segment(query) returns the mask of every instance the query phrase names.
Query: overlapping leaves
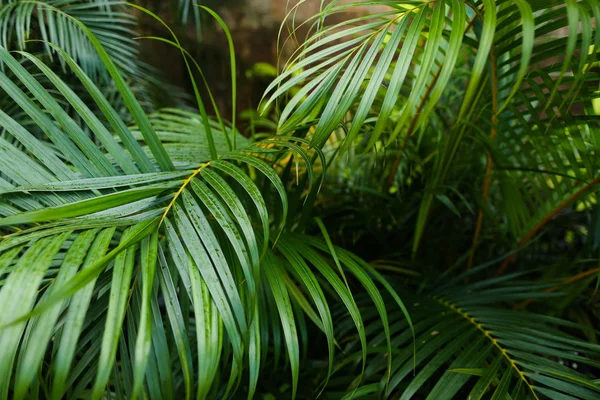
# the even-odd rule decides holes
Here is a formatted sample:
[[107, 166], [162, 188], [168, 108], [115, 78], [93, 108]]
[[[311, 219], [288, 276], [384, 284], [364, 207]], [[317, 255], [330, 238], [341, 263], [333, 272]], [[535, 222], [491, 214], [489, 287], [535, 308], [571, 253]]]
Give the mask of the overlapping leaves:
[[[73, 17], [84, 23], [101, 42], [117, 66], [131, 76], [140, 74], [137, 56], [137, 44], [132, 38], [134, 34], [135, 18], [122, 7], [123, 2], [108, 0], [97, 1], [31, 0], [2, 0], [0, 4], [0, 44], [6, 48], [24, 50], [38, 43], [27, 43], [28, 40], [43, 40], [58, 45], [71, 55], [87, 74], [93, 78], [106, 77], [106, 71], [98, 58], [94, 47], [86, 35], [74, 22]], [[46, 42], [43, 46], [43, 54], [51, 60], [55, 57], [52, 47]]]
[[[356, 390], [360, 398], [370, 398], [378, 393], [394, 398], [405, 399], [415, 398], [440, 399], [464, 398], [521, 399], [565, 398], [594, 399], [599, 396], [600, 387], [593, 377], [599, 365], [597, 359], [600, 347], [567, 334], [565, 330], [580, 333], [581, 326], [558, 318], [529, 312], [506, 310], [502, 305], [533, 298], [541, 299], [561, 295], [541, 292], [548, 286], [513, 282], [508, 277], [500, 279], [490, 280], [464, 287], [456, 286], [457, 280], [452, 280], [430, 297], [405, 295], [416, 334], [416, 360], [409, 349], [411, 333], [404, 319], [398, 314], [390, 314], [392, 344], [396, 349], [390, 377], [386, 371], [386, 354], [382, 351], [376, 354], [367, 362], [365, 383], [346, 380], [350, 390], [360, 385]], [[365, 315], [365, 325], [370, 345], [375, 349], [384, 341], [378, 321], [370, 322], [368, 311]], [[358, 362], [351, 356], [339, 363], [341, 374], [348, 373], [346, 368]], [[350, 325], [348, 320], [337, 324], [343, 336]], [[371, 305], [368, 299], [360, 299], [356, 302], [367, 311]], [[349, 354], [359, 341], [355, 339], [345, 350]]]
[[[148, 117], [108, 53], [91, 31], [79, 21], [73, 20], [93, 44], [126, 104], [135, 127], [127, 126], [83, 69], [61, 47], [53, 46], [103, 113], [98, 118], [52, 69], [32, 54], [20, 53], [47, 79], [76, 112], [91, 136], [7, 49], [0, 48], [0, 60], [17, 82], [0, 72], [0, 87], [27, 115], [17, 120], [0, 111], [0, 124], [6, 131], [0, 139], [0, 251], [1, 301], [8, 311], [0, 317], [0, 398], [51, 397], [79, 397], [102, 398], [106, 390], [117, 396], [158, 398], [225, 397], [239, 387], [245, 374], [244, 388], [252, 398], [269, 347], [277, 349], [284, 342], [295, 394], [299, 372], [299, 329], [305, 329], [300, 316], [306, 314], [324, 331], [329, 350], [329, 363], [333, 360], [334, 336], [325, 286], [339, 296], [353, 317], [357, 331], [364, 337], [364, 328], [345, 274], [349, 273], [364, 286], [377, 305], [383, 324], [387, 327], [387, 308], [371, 277], [349, 256], [340, 257], [330, 242], [278, 232], [278, 240], [270, 236], [270, 225], [280, 228], [288, 212], [286, 188], [270, 163], [289, 151], [303, 159], [313, 186], [312, 157], [305, 153], [302, 139], [280, 138], [231, 151], [222, 136], [238, 134], [233, 128], [226, 132], [205, 116], [171, 109]], [[209, 134], [213, 136], [217, 158], [202, 150]], [[265, 196], [273, 191], [279, 199], [279, 205], [265, 202]], [[43, 135], [36, 137], [26, 128], [33, 124]], [[269, 331], [281, 338], [271, 347]], [[212, 384], [220, 376], [228, 376], [224, 384]], [[269, 323], [274, 316], [280, 320], [280, 328]]]
[[[600, 9], [595, 2], [567, 2], [550, 10], [535, 3], [535, 39], [530, 69], [523, 86], [511, 103], [498, 117], [497, 153], [498, 173], [506, 209], [514, 233], [521, 240], [530, 238], [549, 218], [579, 196], [587, 194], [597, 181], [598, 173], [597, 127], [591, 101], [598, 96], [587, 82], [594, 81], [596, 74], [591, 66], [597, 61], [600, 37], [591, 27], [600, 15]], [[507, 79], [506, 65], [512, 60], [497, 62], [500, 99]], [[504, 35], [497, 40], [497, 48], [499, 52], [509, 51], [515, 45]], [[568, 35], [560, 34], [561, 30], [568, 30]], [[580, 33], [577, 27], [581, 24], [583, 28]], [[508, 179], [514, 182], [509, 187]]]
[[[316, 125], [311, 144], [321, 147], [338, 127], [344, 126], [345, 138], [342, 150], [359, 143], [370, 149], [380, 142], [398, 151], [387, 178], [387, 187], [396, 184], [400, 160], [407, 157], [407, 145], [416, 135], [415, 145], [434, 143], [432, 167], [427, 173], [427, 192], [421, 202], [413, 243], [413, 252], [417, 250], [439, 197], [451, 185], [461, 179], [462, 171], [454, 167], [457, 156], [475, 142], [491, 155], [481, 181], [483, 202], [487, 201], [489, 193], [501, 193], [501, 198], [495, 196], [490, 208], [503, 210], [515, 237], [523, 242], [573, 199], [586, 193], [597, 183], [596, 123], [592, 102], [597, 96], [598, 36], [594, 27], [600, 14], [596, 1], [447, 1], [434, 2], [378, 2], [380, 11], [348, 19], [336, 25], [322, 26], [302, 45], [268, 89], [264, 108], [291, 93], [280, 114], [280, 131], [286, 135], [301, 123]], [[353, 10], [370, 2], [341, 3], [334, 0], [306, 23], [316, 25], [321, 19]], [[447, 110], [433, 118], [437, 105], [454, 86], [462, 88], [454, 104], [442, 104]], [[466, 80], [458, 73], [461, 59], [469, 74]]]

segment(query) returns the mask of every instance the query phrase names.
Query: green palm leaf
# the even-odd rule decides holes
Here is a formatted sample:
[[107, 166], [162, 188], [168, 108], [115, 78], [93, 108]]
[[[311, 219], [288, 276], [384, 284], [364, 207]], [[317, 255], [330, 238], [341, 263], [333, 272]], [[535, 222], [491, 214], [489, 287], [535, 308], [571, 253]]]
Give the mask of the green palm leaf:
[[[333, 331], [319, 273], [346, 302], [362, 335], [363, 329], [349, 286], [337, 277], [343, 267], [357, 277], [377, 303], [385, 326], [387, 311], [370, 276], [362, 273], [350, 259], [338, 261], [334, 249], [310, 238], [281, 236], [278, 241], [270, 238], [270, 224], [281, 226], [287, 218], [287, 191], [271, 163], [291, 150], [303, 160], [313, 185], [312, 158], [306, 154], [302, 140], [279, 138], [251, 145], [241, 136], [236, 142], [245, 147], [230, 153], [224, 135], [240, 135], [234, 130], [222, 132], [222, 124], [210, 121], [221, 158], [211, 160], [203, 116], [170, 108], [152, 115], [145, 114], [116, 66], [93, 33], [79, 22], [75, 22], [94, 45], [120, 92], [136, 125], [129, 128], [86, 74], [64, 50], [52, 44], [80, 80], [103, 113], [96, 118], [77, 94], [37, 57], [21, 52], [44, 74], [79, 115], [101, 145], [97, 147], [84, 130], [8, 51], [0, 49], [0, 61], [13, 72], [17, 85], [6, 74], [0, 74], [1, 87], [12, 96], [29, 117], [17, 121], [2, 113], [1, 124], [15, 144], [3, 139], [0, 173], [2, 177], [0, 258], [5, 275], [0, 292], [11, 312], [3, 315], [0, 331], [9, 346], [1, 364], [0, 397], [25, 398], [41, 385], [55, 398], [85, 395], [100, 399], [107, 390], [117, 396], [138, 397], [147, 392], [153, 398], [179, 396], [219, 397], [238, 389], [245, 370], [250, 372], [249, 397], [253, 396], [262, 367], [261, 356], [269, 344], [264, 332], [269, 329], [261, 303], [270, 302], [269, 311], [280, 318], [282, 338], [275, 347], [284, 342], [294, 389], [298, 386], [301, 336], [307, 334], [302, 314], [308, 312], [325, 333], [329, 346], [329, 361], [333, 360]], [[270, 183], [281, 200], [281, 206], [267, 203], [258, 182]], [[300, 306], [298, 285], [308, 285], [310, 298]], [[39, 138], [29, 133], [28, 124], [36, 125], [44, 135]], [[230, 377], [226, 386], [212, 384], [223, 373]], [[272, 209], [281, 207], [283, 220], [274, 220]], [[50, 366], [51, 374], [36, 374], [43, 363]], [[290, 266], [302, 267], [300, 274], [288, 275]], [[321, 313], [314, 319], [313, 303]], [[325, 262], [336, 259], [337, 268]], [[24, 266], [36, 264], [31, 272]], [[21, 356], [15, 354], [20, 342]], [[299, 246], [307, 252], [301, 256]]]
[[[434, 168], [427, 175], [427, 192], [421, 203], [414, 236], [413, 251], [417, 251], [436, 201], [450, 185], [460, 180], [460, 172], [453, 168], [455, 159], [474, 138], [491, 154], [484, 180], [483, 200], [487, 200], [490, 187], [499, 184], [504, 208], [515, 237], [523, 243], [564, 206], [594, 186], [597, 177], [592, 102], [597, 95], [590, 84], [596, 74], [590, 65], [597, 60], [598, 38], [593, 27], [598, 15], [598, 5], [590, 1], [575, 2], [481, 1], [473, 2], [447, 0], [438, 2], [380, 2], [382, 11], [350, 19], [333, 26], [322, 26], [300, 46], [281, 74], [266, 91], [265, 109], [287, 93], [293, 93], [280, 115], [279, 130], [283, 135], [294, 131], [299, 123], [315, 124], [315, 131], [309, 136], [313, 145], [320, 148], [341, 125], [345, 131], [341, 154], [351, 146], [361, 144], [371, 148], [379, 143], [399, 150], [387, 178], [387, 188], [395, 184], [401, 158], [406, 157], [408, 143], [418, 133], [418, 145], [428, 140], [435, 144]], [[469, 78], [444, 132], [440, 132], [434, 116], [436, 104], [454, 88], [459, 59], [466, 60]], [[312, 20], [347, 12], [367, 3], [357, 1], [349, 4], [332, 3], [324, 7]], [[585, 111], [573, 113], [577, 107]], [[550, 42], [551, 35], [559, 37]]]
[[[140, 73], [137, 57], [137, 43], [132, 39], [134, 32], [135, 18], [123, 8], [121, 2], [106, 0], [95, 2], [80, 1], [70, 2], [59, 0], [38, 1], [32, 0], [3, 0], [0, 4], [0, 44], [5, 48], [23, 50], [32, 45], [28, 40], [43, 40], [58, 45], [74, 58], [87, 74], [97, 79], [101, 77], [107, 78], [106, 70], [100, 61], [94, 47], [83, 31], [74, 22], [73, 18], [84, 23], [100, 41], [120, 69], [133, 77]], [[43, 45], [43, 53], [51, 60], [55, 57], [52, 47], [47, 43]]]
[[[379, 379], [379, 383], [362, 386], [365, 391], [382, 393], [387, 397], [406, 399], [422, 396], [431, 399], [449, 399], [457, 397], [484, 398], [517, 398], [522, 399], [565, 398], [591, 399], [599, 397], [600, 388], [589, 375], [576, 370], [571, 366], [598, 366], [597, 358], [600, 348], [595, 344], [587, 343], [565, 333], [564, 329], [575, 330], [581, 327], [564, 320], [539, 314], [507, 310], [499, 306], [503, 303], [550, 295], [537, 292], [542, 286], [496, 283], [490, 281], [465, 287], [453, 287], [449, 285], [432, 296], [405, 296], [416, 333], [416, 359], [413, 363], [412, 354], [407, 347], [411, 337], [409, 326], [399, 312], [391, 315], [392, 342], [396, 350], [391, 377], [387, 384], [386, 367], [386, 354], [375, 354], [366, 365], [367, 382]], [[365, 329], [370, 335], [370, 346], [377, 349], [385, 338], [378, 321], [366, 323]], [[346, 335], [347, 324], [338, 321], [339, 335]], [[349, 354], [359, 341], [354, 339], [345, 350]], [[369, 302], [361, 299], [358, 304], [368, 308]], [[352, 361], [352, 355], [345, 363]]]

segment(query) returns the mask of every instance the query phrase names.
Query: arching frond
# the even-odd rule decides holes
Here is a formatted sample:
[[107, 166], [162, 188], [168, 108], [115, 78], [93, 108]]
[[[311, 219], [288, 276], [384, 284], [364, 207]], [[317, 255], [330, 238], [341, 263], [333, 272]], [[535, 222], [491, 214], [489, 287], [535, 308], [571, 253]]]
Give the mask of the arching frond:
[[[20, 62], [4, 48], [0, 48], [0, 61], [16, 82], [0, 71], [0, 87], [27, 115], [25, 124], [0, 111], [0, 125], [13, 140], [0, 139], [0, 299], [10, 311], [0, 316], [1, 351], [0, 361], [0, 398], [26, 398], [43, 386], [52, 398], [77, 397], [83, 393], [96, 400], [108, 390], [113, 396], [137, 398], [147, 392], [151, 398], [226, 396], [237, 389], [247, 370], [249, 397], [255, 390], [267, 347], [278, 349], [285, 343], [285, 357], [292, 371], [292, 398], [299, 383], [299, 350], [305, 314], [326, 334], [330, 363], [334, 355], [334, 335], [325, 289], [337, 293], [353, 317], [357, 331], [364, 338], [364, 329], [346, 274], [362, 284], [377, 306], [383, 325], [387, 327], [387, 308], [373, 277], [393, 293], [397, 306], [403, 303], [379, 275], [368, 275], [357, 262], [327, 241], [288, 233], [271, 235], [271, 226], [279, 227], [287, 220], [288, 200], [285, 186], [271, 163], [289, 149], [304, 161], [310, 184], [315, 187], [311, 157], [301, 139], [279, 137], [252, 144], [240, 137], [237, 143], [245, 146], [231, 152], [226, 145], [222, 124], [203, 120], [204, 116], [174, 109], [147, 116], [103, 46], [89, 29], [79, 25], [93, 44], [124, 101], [136, 126], [128, 126], [81, 67], [62, 48], [54, 47], [102, 112], [99, 117], [46, 63], [30, 53], [21, 53], [48, 81], [83, 122], [79, 124]], [[206, 150], [206, 121], [211, 128], [218, 157], [213, 159]], [[227, 385], [212, 385], [217, 376], [228, 375]], [[277, 330], [278, 342], [270, 346], [270, 329]], [[35, 125], [42, 134], [36, 138], [25, 125]], [[265, 194], [275, 192], [279, 202], [267, 202]], [[282, 325], [274, 328], [267, 321], [275, 315]], [[50, 366], [51, 374], [37, 374], [43, 364]], [[84, 125], [93, 135], [93, 140], [83, 129]]]
[[[131, 18], [117, 1], [0, 1], [0, 56], [0, 305], [0, 398], [165, 398], [385, 398], [600, 399], [598, 376], [600, 353], [595, 329], [600, 212], [592, 194], [580, 213], [561, 213], [596, 188], [598, 181], [597, 123], [598, 5], [595, 1], [464, 0], [320, 2], [320, 11], [305, 22], [311, 33], [268, 90], [264, 106], [271, 114], [259, 123], [274, 135], [259, 133], [249, 139], [237, 130], [235, 106], [229, 124], [218, 111], [208, 81], [207, 94], [217, 117], [211, 118], [191, 70], [199, 67], [177, 38], [154, 38], [181, 50], [198, 105], [198, 113], [168, 106], [150, 114], [136, 89], [134, 50], [124, 48]], [[545, 233], [528, 249], [518, 272], [492, 277], [491, 268], [506, 260], [496, 273], [503, 273], [518, 241], [522, 246], [559, 213], [565, 244]], [[232, 102], [236, 100], [236, 61], [231, 35], [215, 12], [210, 12], [225, 31], [230, 49]], [[185, 1], [167, 3], [178, 13], [197, 9]], [[48, 40], [19, 46], [27, 37]], [[133, 5], [166, 27], [159, 16]], [[343, 14], [351, 16], [344, 22], [327, 24]], [[367, 262], [338, 244], [375, 261]]]
[[[137, 58], [137, 44], [133, 39], [135, 22], [135, 18], [123, 8], [122, 2], [109, 0], [96, 1], [92, 2], [79, 0], [66, 2], [62, 0], [2, 0], [0, 6], [0, 44], [10, 50], [18, 49], [22, 50], [40, 47], [35, 41], [46, 41], [58, 45], [71, 55], [89, 76], [97, 78], [107, 76], [104, 67], [88, 37], [73, 21], [73, 17], [85, 24], [94, 34], [106, 49], [108, 53], [121, 70], [131, 76], [138, 76], [140, 67]], [[41, 46], [45, 55], [51, 60], [55, 56], [51, 46], [46, 43]]]
[[[325, 26], [300, 47], [281, 75], [266, 89], [270, 96], [266, 106], [298, 84], [303, 86], [288, 102], [281, 115], [280, 128], [283, 132], [291, 130], [297, 123], [315, 115], [314, 109], [320, 110], [318, 118], [319, 122], [312, 142], [317, 146], [322, 146], [336, 126], [344, 120], [350, 110], [352, 115], [346, 147], [356, 139], [376, 103], [378, 108], [378, 118], [369, 138], [369, 148], [379, 140], [391, 117], [396, 126], [386, 140], [393, 141], [406, 127], [414, 132], [424, 123], [446, 87], [460, 55], [463, 38], [469, 31], [474, 21], [467, 21], [476, 15], [463, 1], [450, 1], [411, 3], [385, 1], [378, 2], [381, 12], [356, 17], [332, 26]], [[367, 3], [357, 1], [346, 5], [334, 0], [312, 19], [327, 17], [340, 13], [348, 13]], [[474, 71], [472, 79], [478, 82], [482, 74]], [[406, 87], [411, 87], [410, 95], [404, 96]], [[402, 105], [398, 106], [399, 99], [407, 99]], [[411, 121], [416, 112], [419, 118]], [[420, 45], [426, 41], [426, 48]]]
[[[452, 167], [458, 154], [464, 152], [473, 140], [481, 142], [490, 155], [483, 181], [483, 201], [487, 200], [496, 178], [510, 183], [500, 185], [513, 233], [522, 242], [567, 203], [593, 186], [598, 175], [594, 136], [597, 129], [592, 103], [597, 96], [597, 75], [593, 67], [598, 55], [598, 37], [594, 27], [600, 14], [595, 1], [541, 2], [490, 0], [472, 2], [447, 0], [435, 2], [378, 2], [381, 11], [349, 19], [336, 25], [323, 26], [301, 46], [276, 80], [267, 89], [265, 107], [294, 90], [281, 113], [279, 130], [284, 134], [294, 130], [299, 123], [315, 124], [310, 143], [321, 148], [338, 126], [343, 125], [346, 135], [340, 154], [352, 144], [362, 144], [370, 148], [383, 141], [388, 147], [399, 150], [387, 178], [387, 188], [394, 184], [400, 162], [412, 137], [435, 144], [434, 166], [427, 174], [427, 193], [422, 200], [416, 225], [413, 247], [417, 251], [437, 196], [452, 182], [460, 179], [461, 172]], [[443, 124], [437, 124], [436, 105], [455, 85], [465, 87], [443, 118]], [[347, 12], [370, 2], [356, 1], [346, 5], [334, 0], [312, 20]], [[475, 244], [484, 217], [481, 212], [474, 240]], [[469, 72], [466, 79], [458, 72], [461, 64]]]
[[[409, 348], [411, 334], [404, 319], [391, 321], [392, 343], [396, 349], [391, 376], [386, 376], [386, 354], [378, 349], [383, 340], [379, 323], [366, 321], [365, 325], [374, 354], [367, 364], [365, 382], [355, 380], [350, 388], [361, 383], [362, 399], [382, 392], [385, 397], [404, 399], [416, 398], [441, 399], [463, 398], [526, 399], [562, 398], [593, 399], [599, 397], [600, 389], [591, 372], [598, 367], [597, 358], [600, 348], [568, 334], [564, 330], [578, 331], [581, 327], [576, 324], [546, 315], [502, 309], [499, 305], [534, 297], [548, 297], [552, 294], [540, 294], [541, 285], [499, 284], [491, 281], [448, 289], [430, 297], [405, 295], [416, 333], [416, 360]], [[347, 330], [348, 322], [337, 322], [341, 331]], [[346, 347], [346, 353], [351, 353], [357, 339]], [[369, 308], [369, 301], [359, 301], [359, 306]], [[351, 363], [356, 356], [352, 355], [344, 362]]]

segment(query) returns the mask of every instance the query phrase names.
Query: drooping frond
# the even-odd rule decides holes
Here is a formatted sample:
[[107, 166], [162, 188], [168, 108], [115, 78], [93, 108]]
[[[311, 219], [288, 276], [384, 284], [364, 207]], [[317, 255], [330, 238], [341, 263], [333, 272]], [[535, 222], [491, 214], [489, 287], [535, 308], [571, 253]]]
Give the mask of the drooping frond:
[[[397, 154], [386, 179], [387, 188], [395, 185], [401, 160], [408, 155], [408, 144], [414, 141], [417, 147], [434, 146], [432, 164], [426, 175], [427, 194], [423, 197], [415, 229], [413, 251], [417, 251], [432, 211], [439, 203], [435, 201], [454, 182], [460, 181], [462, 172], [454, 167], [457, 156], [476, 144], [489, 154], [482, 169], [482, 202], [493, 201], [491, 207], [504, 209], [515, 237], [522, 242], [573, 199], [587, 192], [597, 181], [596, 121], [592, 102], [597, 96], [598, 36], [595, 29], [600, 12], [595, 1], [542, 2], [490, 0], [472, 2], [448, 0], [433, 2], [379, 2], [377, 12], [348, 19], [336, 25], [323, 26], [301, 46], [266, 92], [265, 108], [279, 99], [287, 99], [280, 115], [279, 130], [287, 135], [301, 123], [315, 125], [310, 143], [321, 148], [339, 126], [343, 126], [345, 138], [340, 155], [352, 145], [381, 148], [382, 143]], [[371, 3], [358, 1], [345, 4], [333, 1], [307, 23], [346, 12]], [[476, 245], [483, 220], [483, 211], [479, 215], [474, 241]], [[450, 96], [453, 102], [438, 110], [436, 105]], [[502, 198], [495, 194], [500, 186]]]
[[[463, 38], [473, 25], [475, 13], [463, 1], [409, 2], [378, 1], [379, 12], [353, 18], [332, 26], [324, 26], [303, 44], [281, 74], [266, 90], [270, 95], [267, 105], [297, 85], [302, 87], [287, 103], [281, 115], [280, 128], [283, 132], [289, 131], [299, 122], [315, 116], [314, 109], [321, 110], [316, 117], [319, 122], [312, 142], [321, 147], [335, 128], [345, 119], [348, 112], [352, 111], [346, 147], [355, 140], [376, 104], [378, 119], [367, 140], [370, 148], [379, 140], [390, 119], [394, 121], [393, 133], [385, 138], [389, 143], [407, 128], [414, 132], [424, 123], [446, 87], [461, 53]], [[340, 13], [352, 13], [353, 9], [368, 3], [359, 1], [346, 4], [334, 1], [313, 18], [327, 17]], [[472, 80], [478, 81], [482, 73], [474, 71]], [[407, 87], [412, 87], [409, 95], [405, 95]], [[426, 47], [421, 46], [426, 39]]]
[[[249, 396], [255, 391], [271, 328], [277, 330], [291, 366], [293, 397], [299, 380], [299, 336], [305, 314], [326, 334], [331, 363], [335, 342], [330, 314], [324, 295], [326, 286], [336, 292], [353, 316], [358, 333], [364, 337], [364, 329], [346, 274], [351, 275], [364, 286], [378, 308], [383, 324], [387, 328], [387, 307], [372, 277], [359, 268], [357, 262], [327, 241], [286, 233], [271, 234], [271, 224], [279, 229], [288, 217], [287, 190], [272, 164], [290, 151], [303, 160], [311, 188], [318, 188], [303, 139], [277, 137], [252, 144], [240, 137], [238, 150], [230, 151], [223, 137], [237, 132], [194, 113], [171, 109], [147, 116], [110, 56], [91, 31], [79, 24], [96, 49], [136, 125], [128, 126], [81, 67], [59, 46], [54, 47], [103, 114], [97, 117], [85, 102], [41, 59], [29, 53], [20, 52], [60, 95], [50, 95], [37, 78], [5, 49], [0, 47], [0, 63], [15, 79], [0, 71], [0, 86], [26, 114], [25, 124], [0, 111], [0, 124], [12, 140], [0, 139], [0, 298], [10, 311], [0, 316], [1, 351], [0, 361], [0, 398], [37, 396], [42, 387], [53, 397], [78, 397], [85, 392], [91, 399], [103, 398], [105, 391], [132, 399], [148, 392], [151, 398], [226, 396], [236, 390], [247, 370]], [[213, 159], [203, 146], [211, 134], [219, 157]], [[212, 385], [217, 376], [229, 375], [226, 385]], [[64, 109], [63, 102], [75, 109], [79, 123]], [[50, 365], [51, 374], [38, 375], [40, 365]], [[267, 321], [276, 315], [282, 327], [273, 328]], [[26, 128], [34, 124], [42, 134], [37, 138]], [[267, 202], [265, 194], [275, 192], [278, 202]], [[393, 292], [378, 275], [372, 275]]]
[[123, 8], [122, 2], [109, 0], [94, 1], [92, 2], [79, 0], [75, 1], [51, 0], [40, 1], [34, 0], [1, 0], [0, 5], [0, 44], [10, 50], [22, 50], [39, 47], [50, 60], [56, 57], [52, 48], [47, 42], [41, 45], [35, 41], [46, 41], [57, 45], [71, 55], [87, 74], [94, 78], [107, 76], [105, 69], [88, 37], [72, 19], [77, 19], [86, 25], [98, 39], [119, 68], [130, 76], [140, 75], [137, 53], [138, 44], [133, 39], [135, 22], [135, 18]]
[[[115, 1], [0, 1], [0, 32], [9, 48], [0, 46], [0, 305], [0, 398], [258, 398], [527, 399], [600, 398], [595, 289], [600, 219], [599, 208], [566, 215], [563, 230], [578, 228], [575, 239], [542, 238], [531, 245], [517, 272], [491, 279], [492, 270], [519, 241], [523, 245], [556, 215], [597, 188], [598, 36], [595, 31], [600, 9], [596, 1], [462, 0], [321, 2], [320, 11], [305, 23], [314, 34], [301, 46], [268, 91], [264, 109], [271, 113], [258, 124], [270, 132], [245, 137], [237, 130], [235, 107], [229, 123], [221, 117], [207, 81], [207, 95], [217, 116], [211, 117], [193, 73], [200, 68], [175, 36], [157, 39], [182, 51], [198, 106], [198, 113], [171, 107], [150, 113], [134, 87], [138, 84], [117, 48], [126, 42], [108, 20], [123, 28], [131, 17]], [[215, 12], [210, 12], [226, 32], [230, 51], [232, 102], [236, 103], [236, 62], [231, 35]], [[190, 2], [172, 2], [176, 14], [196, 9]], [[342, 15], [352, 15], [347, 22], [326, 25]], [[368, 263], [340, 245], [376, 261]], [[40, 36], [49, 43], [20, 42]], [[134, 6], [164, 25], [161, 17]]]
[[[184, 110], [172, 108], [168, 108], [149, 115], [150, 120], [166, 150], [172, 159], [178, 163], [190, 165], [200, 160], [210, 158], [210, 151], [208, 145], [207, 134], [204, 123], [200, 115]], [[229, 151], [227, 138], [231, 137], [232, 132], [237, 136], [236, 140], [239, 147], [244, 148], [250, 145], [247, 139], [229, 127], [223, 128], [218, 122], [211, 119], [209, 123], [211, 132], [214, 138], [215, 145], [219, 154]], [[136, 140], [142, 140], [144, 135], [136, 128], [131, 131]]]
[[[519, 283], [500, 284], [490, 281], [463, 287], [453, 287], [429, 297], [404, 295], [416, 334], [416, 360], [410, 348], [410, 329], [399, 313], [390, 315], [392, 342], [395, 349], [391, 377], [386, 374], [386, 354], [380, 349], [383, 339], [378, 322], [370, 322], [367, 316], [365, 324], [369, 337], [369, 344], [375, 354], [367, 363], [364, 382], [352, 381], [349, 390], [360, 384], [356, 392], [361, 392], [364, 398], [381, 393], [386, 397], [402, 399], [420, 398], [435, 399], [469, 398], [516, 399], [574, 398], [581, 399], [596, 399], [600, 394], [600, 387], [594, 379], [593, 370], [599, 366], [597, 359], [600, 347], [564, 333], [569, 330], [575, 333], [582, 328], [576, 324], [546, 315], [504, 309], [501, 305], [534, 297], [547, 298], [557, 294], [539, 293], [544, 286]], [[337, 322], [340, 329], [339, 335], [345, 335], [348, 322]], [[358, 339], [354, 339], [344, 351], [351, 354]], [[369, 301], [360, 299], [358, 305], [368, 310]], [[352, 355], [344, 363], [351, 365], [354, 355]], [[340, 368], [339, 374], [348, 373], [344, 368]]]
[[[516, 237], [524, 243], [559, 211], [579, 196], [586, 194], [598, 181], [598, 147], [595, 137], [599, 129], [591, 103], [597, 96], [597, 73], [591, 65], [598, 60], [600, 37], [592, 28], [600, 14], [600, 8], [593, 2], [567, 2], [551, 9], [534, 7], [535, 18], [535, 34], [532, 61], [523, 84], [509, 105], [499, 113], [496, 141], [493, 154], [498, 169], [497, 173], [509, 221]], [[511, 60], [506, 56], [504, 61], [497, 61], [498, 81], [498, 98], [503, 99], [506, 95], [505, 83], [511, 79], [509, 67]], [[496, 48], [500, 55], [515, 45], [505, 36], [505, 40], [499, 40]], [[512, 186], [507, 183], [508, 176], [512, 176], [517, 184]]]

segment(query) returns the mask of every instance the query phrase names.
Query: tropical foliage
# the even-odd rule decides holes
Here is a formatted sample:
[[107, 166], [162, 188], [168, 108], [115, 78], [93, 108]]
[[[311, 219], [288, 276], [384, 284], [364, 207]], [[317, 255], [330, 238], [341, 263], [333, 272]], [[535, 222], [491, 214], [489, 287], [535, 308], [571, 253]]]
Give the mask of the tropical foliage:
[[[304, 22], [297, 21], [293, 3], [282, 30], [298, 48], [266, 91], [258, 114], [252, 112], [246, 131], [236, 109], [237, 63], [231, 34], [216, 12], [184, 1], [173, 1], [174, 20], [192, 24], [199, 41], [201, 19], [221, 28], [229, 44], [232, 115], [223, 116], [200, 67], [161, 18], [140, 5], [104, 0], [0, 0], [0, 305], [0, 398], [151, 398], [243, 398], [544, 399], [600, 399], [600, 346], [597, 342], [600, 215], [596, 197], [599, 174], [599, 36], [596, 32], [600, 6], [596, 1], [473, 0], [320, 2], [320, 11]], [[140, 58], [132, 39], [140, 13], [166, 28], [170, 36], [145, 38], [176, 47], [189, 73], [191, 96], [175, 95]]]

